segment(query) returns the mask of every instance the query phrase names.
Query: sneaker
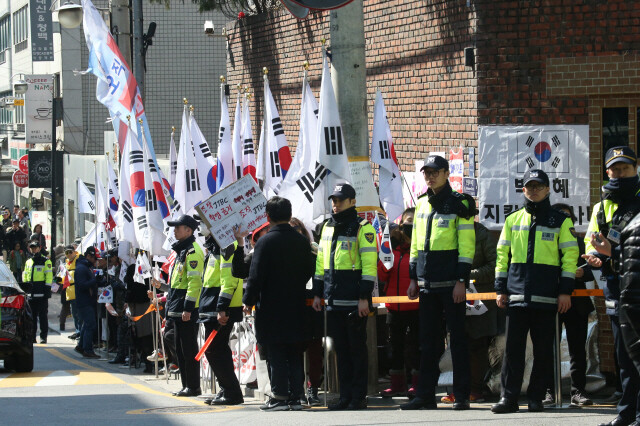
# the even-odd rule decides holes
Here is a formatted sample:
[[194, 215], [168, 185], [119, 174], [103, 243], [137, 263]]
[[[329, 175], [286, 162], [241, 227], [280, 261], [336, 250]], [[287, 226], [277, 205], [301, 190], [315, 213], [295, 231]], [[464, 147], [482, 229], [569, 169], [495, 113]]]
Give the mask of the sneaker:
[[547, 390], [545, 396], [545, 397], [542, 402], [543, 405], [546, 406], [553, 405], [555, 404], [555, 400], [553, 396], [551, 395], [550, 390]]
[[289, 411], [289, 406], [286, 400], [278, 399], [274, 398], [270, 398], [265, 404], [260, 407], [260, 411]]
[[147, 360], [152, 362], [156, 361], [156, 358], [159, 361], [164, 361], [165, 359], [164, 355], [158, 351], [154, 351], [151, 355], [147, 356]]
[[319, 398], [318, 397], [318, 389], [313, 387], [308, 387], [307, 390], [306, 399], [307, 405], [312, 406], [317, 406], [321, 404], [321, 402]]
[[470, 402], [477, 403], [481, 403], [485, 402], [485, 398], [483, 394], [481, 393], [477, 393], [471, 392], [469, 398]]
[[169, 368], [169, 372], [173, 374], [178, 373], [179, 373], [179, 367], [175, 364], [170, 364]]
[[287, 401], [288, 406], [290, 410], [295, 411], [299, 411], [303, 409], [301, 402], [299, 398], [295, 398], [295, 399], [292, 398]]
[[441, 398], [441, 402], [444, 403], [449, 404], [453, 404], [455, 401], [455, 397], [453, 393], [449, 393], [451, 394], [446, 395]]
[[570, 407], [571, 406], [575, 406], [579, 407], [584, 406], [589, 406], [593, 405], [593, 401], [587, 397], [581, 392], [577, 391], [571, 397]]
[[257, 379], [252, 382], [247, 383], [245, 386], [248, 389], [257, 389], [258, 387]]

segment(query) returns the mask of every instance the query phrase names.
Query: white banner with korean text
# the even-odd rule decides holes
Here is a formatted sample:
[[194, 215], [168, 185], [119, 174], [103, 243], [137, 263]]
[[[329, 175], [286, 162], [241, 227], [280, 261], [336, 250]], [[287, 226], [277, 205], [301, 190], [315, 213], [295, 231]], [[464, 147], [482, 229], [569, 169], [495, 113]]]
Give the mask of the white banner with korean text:
[[548, 174], [550, 181], [550, 199], [552, 204], [563, 203], [571, 206], [576, 217], [575, 229], [579, 232], [585, 232], [588, 226], [591, 210], [589, 191], [589, 125], [545, 125], [543, 126], [480, 126], [478, 147], [479, 157], [478, 198], [479, 220], [491, 230], [501, 230], [506, 215], [522, 207], [524, 197], [522, 190], [524, 173], [530, 169], [541, 169]]

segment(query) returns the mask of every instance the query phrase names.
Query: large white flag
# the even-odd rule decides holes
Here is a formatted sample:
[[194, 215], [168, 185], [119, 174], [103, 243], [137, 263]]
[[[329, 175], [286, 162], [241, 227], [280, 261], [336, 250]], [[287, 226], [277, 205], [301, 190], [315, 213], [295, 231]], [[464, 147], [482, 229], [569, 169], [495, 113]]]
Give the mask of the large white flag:
[[95, 208], [96, 206], [94, 197], [81, 179], [78, 179], [78, 209], [79, 213], [95, 214]]
[[[129, 168], [128, 181], [133, 218], [136, 239], [138, 247], [144, 250], [150, 250], [149, 235], [149, 225], [147, 221], [146, 210], [145, 166], [144, 153], [142, 147], [144, 141], [140, 141], [136, 138], [131, 138], [131, 143], [129, 153]], [[122, 180], [126, 179], [127, 175], [124, 175]]]
[[136, 137], [129, 125], [122, 152], [120, 172], [119, 200], [118, 217], [118, 236], [120, 240], [128, 241], [135, 247], [139, 247], [135, 233], [135, 226], [133, 220], [133, 214], [131, 194], [128, 177], [130, 176], [130, 171], [131, 151], [132, 147], [138, 145]]
[[148, 260], [147, 256], [139, 253], [136, 259], [134, 276], [133, 277], [134, 281], [139, 283], [144, 284], [144, 279], [152, 277], [151, 271], [151, 267]]
[[371, 161], [379, 165], [379, 194], [383, 208], [387, 214], [389, 220], [393, 221], [401, 215], [404, 209], [404, 203], [402, 191], [402, 183], [401, 174], [394, 149], [392, 137], [386, 114], [386, 110], [381, 92], [378, 90], [376, 96], [374, 111], [374, 117], [371, 147]]
[[118, 179], [111, 163], [107, 158], [108, 180], [108, 202], [109, 212], [111, 217], [115, 222], [115, 224], [118, 224], [120, 219], [118, 214], [119, 198]]
[[256, 174], [256, 163], [255, 150], [252, 131], [249, 104], [248, 98], [243, 99], [242, 116], [242, 132], [243, 154], [242, 160], [243, 168], [243, 176], [249, 174], [257, 181]]
[[292, 205], [292, 215], [300, 220], [310, 229], [314, 228], [313, 206], [314, 202], [314, 193], [326, 173], [325, 168], [318, 163], [317, 130], [317, 118], [318, 104], [308, 83], [305, 78], [303, 85], [298, 142], [295, 155], [290, 169], [280, 188], [279, 195], [290, 200]]
[[104, 224], [108, 221], [109, 217], [107, 201], [106, 192], [103, 185], [101, 180], [96, 169], [95, 172], [95, 193], [96, 203], [95, 205], [96, 222]]
[[290, 152], [287, 144], [284, 130], [276, 105], [269, 87], [269, 83], [266, 75], [264, 75], [264, 116], [259, 146], [257, 173], [257, 178], [264, 181], [263, 191], [268, 198], [278, 192], [280, 184], [285, 177], [290, 167], [292, 161]]
[[234, 181], [233, 162], [233, 153], [229, 115], [227, 101], [224, 91], [224, 83], [220, 85], [221, 106], [221, 116], [219, 128], [219, 141], [217, 155], [216, 191], [223, 189]]
[[329, 66], [325, 52], [323, 52], [323, 68], [321, 86], [317, 133], [318, 163], [329, 171], [322, 181], [314, 197], [314, 217], [317, 221], [330, 211], [331, 207], [330, 203], [327, 199], [333, 189], [334, 185], [340, 182], [351, 182], [351, 175], [348, 160], [348, 156], [342, 130], [338, 108], [333, 88]]
[[169, 184], [172, 191], [175, 191], [175, 187], [177, 168], [177, 153], [174, 138], [175, 128], [172, 130], [170, 142], [170, 153], [169, 157], [170, 161], [170, 171]]
[[200, 193], [200, 199], [196, 200], [196, 204], [209, 197], [217, 191], [218, 187], [216, 178], [217, 174], [216, 170], [217, 166], [210, 150], [207, 142], [198, 125], [192, 111], [190, 117], [190, 129], [191, 141], [195, 156], [195, 163], [197, 167], [197, 173], [199, 181]]
[[175, 199], [179, 205], [173, 210], [176, 212], [188, 213], [198, 203], [202, 200], [200, 186], [200, 181], [198, 175], [198, 170], [191, 140], [189, 125], [189, 118], [186, 104], [183, 111], [178, 160], [175, 189]]
[[[242, 154], [243, 150], [242, 143], [242, 109], [240, 100], [242, 95], [240, 90], [238, 90], [238, 94], [234, 116], [234, 121], [233, 132], [231, 142], [232, 147], [233, 169], [233, 181], [240, 179], [243, 175], [243, 169]], [[217, 157], [220, 158], [220, 150]]]

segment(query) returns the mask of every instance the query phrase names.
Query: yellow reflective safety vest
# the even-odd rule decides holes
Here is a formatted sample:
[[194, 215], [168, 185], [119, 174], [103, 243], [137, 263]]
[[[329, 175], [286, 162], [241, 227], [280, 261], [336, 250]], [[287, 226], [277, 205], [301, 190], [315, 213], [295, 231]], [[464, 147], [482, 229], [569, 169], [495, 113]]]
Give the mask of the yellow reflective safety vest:
[[26, 261], [22, 276], [22, 281], [26, 283], [31, 283], [30, 298], [51, 298], [51, 287], [53, 280], [53, 273], [51, 260], [45, 257], [40, 253], [38, 253]]
[[548, 198], [538, 204], [541, 213], [535, 218], [524, 207], [507, 216], [497, 247], [496, 276], [495, 287], [496, 293], [509, 295], [509, 306], [533, 307], [556, 310], [558, 294], [571, 294], [574, 288], [575, 273], [579, 252], [577, 240], [573, 233], [573, 224], [570, 218], [560, 211], [551, 208]]
[[354, 207], [335, 215], [324, 225], [318, 250], [314, 280], [314, 294], [318, 296], [324, 295], [329, 310], [353, 310], [357, 308], [359, 299], [370, 300], [377, 273], [377, 246], [376, 231], [368, 221], [360, 218]]
[[418, 199], [414, 220], [410, 253], [410, 276], [417, 281], [422, 292], [440, 292], [451, 291], [457, 282], [463, 281], [467, 287], [472, 263], [475, 253], [475, 238], [474, 219], [475, 205], [471, 206], [468, 197], [453, 190], [447, 182], [446, 186], [436, 194], [430, 189]]
[[177, 244], [179, 246], [174, 264], [170, 274], [170, 288], [167, 303], [167, 316], [176, 318], [181, 317], [183, 312], [191, 312], [198, 308], [199, 304], [200, 293], [202, 288], [202, 274], [204, 267], [204, 256], [200, 245], [191, 237]]
[[[237, 246], [237, 242], [234, 242], [234, 246], [227, 253], [209, 253], [207, 257], [204, 271], [203, 284], [199, 305], [199, 314], [200, 322], [204, 322], [210, 319], [215, 319], [218, 312], [225, 312], [231, 307], [241, 307], [243, 291], [242, 280], [232, 276], [231, 269], [235, 247]], [[229, 256], [224, 258], [224, 254]]]

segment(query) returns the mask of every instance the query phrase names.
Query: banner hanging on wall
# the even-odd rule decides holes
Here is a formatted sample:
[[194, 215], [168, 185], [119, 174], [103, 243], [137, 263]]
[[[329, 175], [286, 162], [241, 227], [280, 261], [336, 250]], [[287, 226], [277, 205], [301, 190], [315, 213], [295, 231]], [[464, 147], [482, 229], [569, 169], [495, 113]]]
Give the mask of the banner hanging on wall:
[[575, 227], [578, 232], [586, 232], [591, 212], [589, 189], [589, 142], [587, 125], [548, 125], [546, 126], [479, 126], [479, 140], [478, 145], [479, 157], [478, 200], [480, 221], [491, 230], [501, 230], [504, 223], [505, 216], [523, 206], [524, 198], [522, 191], [524, 173], [530, 169], [541, 169], [549, 175], [551, 204], [564, 203], [571, 206], [577, 219]]

